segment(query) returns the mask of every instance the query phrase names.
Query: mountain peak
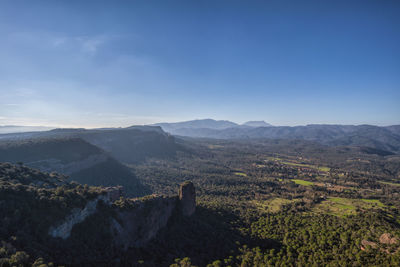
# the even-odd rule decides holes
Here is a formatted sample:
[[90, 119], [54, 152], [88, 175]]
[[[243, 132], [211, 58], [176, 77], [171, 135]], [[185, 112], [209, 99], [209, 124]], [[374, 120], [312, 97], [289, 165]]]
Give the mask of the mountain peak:
[[230, 121], [224, 120], [217, 120], [211, 119], [207, 118], [209, 119], [199, 119], [188, 121], [172, 123], [161, 123], [153, 124], [153, 126], [160, 126], [166, 131], [183, 128], [196, 129], [206, 128], [209, 129], [214, 129], [219, 130], [229, 128], [236, 127], [239, 125], [235, 123]]
[[267, 123], [266, 122], [262, 120], [263, 121], [249, 121], [242, 124], [242, 125], [252, 127], [267, 127], [272, 126], [271, 124]]

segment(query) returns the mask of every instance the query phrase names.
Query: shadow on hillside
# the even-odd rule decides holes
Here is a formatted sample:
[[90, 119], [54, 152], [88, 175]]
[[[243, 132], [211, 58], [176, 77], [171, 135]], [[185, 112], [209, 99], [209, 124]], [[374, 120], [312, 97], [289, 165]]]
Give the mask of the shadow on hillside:
[[144, 266], [168, 266], [174, 262], [174, 259], [187, 257], [191, 258], [192, 263], [199, 266], [204, 266], [218, 259], [223, 259], [237, 254], [239, 249], [243, 244], [247, 244], [251, 247], [258, 246], [265, 249], [270, 248], [280, 249], [281, 244], [272, 240], [258, 240], [245, 236], [232, 226], [231, 222], [239, 219], [236, 215], [222, 211], [217, 211], [201, 207], [196, 207], [196, 212], [192, 217], [188, 218], [183, 217], [178, 214], [171, 218], [167, 227], [160, 231], [155, 239], [148, 244], [145, 248], [137, 249], [133, 249], [127, 253], [127, 257], [121, 261], [122, 265], [131, 266], [137, 264], [139, 260], [144, 261]]
[[141, 197], [147, 195], [152, 194], [151, 188], [141, 182], [132, 171], [131, 169], [111, 158], [110, 157], [107, 161], [97, 164], [91, 167], [78, 172], [71, 175], [71, 179], [80, 183], [85, 184], [97, 186], [123, 186], [123, 189], [127, 197]]

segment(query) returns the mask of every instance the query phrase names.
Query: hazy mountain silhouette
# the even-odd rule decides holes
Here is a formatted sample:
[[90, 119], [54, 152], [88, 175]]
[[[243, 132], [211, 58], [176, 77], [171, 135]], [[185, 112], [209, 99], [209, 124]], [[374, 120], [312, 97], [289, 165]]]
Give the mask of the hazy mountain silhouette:
[[271, 124], [267, 123], [264, 121], [250, 121], [246, 122], [242, 124], [243, 126], [256, 127], [267, 127], [272, 126]]
[[45, 131], [49, 130], [54, 129], [53, 127], [39, 126], [25, 126], [7, 125], [3, 125], [5, 126], [0, 126], [0, 134], [13, 133], [26, 132]]
[[235, 127], [239, 126], [238, 124], [225, 120], [224, 120], [202, 119], [200, 120], [194, 120], [182, 122], [172, 123], [161, 123], [153, 124], [153, 126], [159, 126], [165, 131], [169, 132], [174, 130], [183, 128], [194, 129], [206, 128], [209, 129], [223, 129]]
[[[261, 138], [276, 139], [294, 139], [316, 141], [324, 145], [339, 146], [345, 145], [348, 146], [364, 146], [372, 148], [396, 153], [400, 153], [400, 125], [382, 127], [370, 125], [331, 125], [315, 124], [303, 126], [276, 126], [272, 127], [269, 125], [261, 127], [257, 127], [257, 125], [262, 125], [266, 122], [249, 122], [242, 125], [231, 123], [232, 127], [219, 128], [213, 127], [199, 127], [206, 124], [197, 124], [198, 127], [187, 127], [193, 124], [193, 120], [189, 122], [173, 123], [172, 125], [164, 123], [160, 125], [164, 130], [174, 135], [203, 138], [228, 139], [257, 139]], [[211, 120], [213, 125], [219, 122]], [[223, 125], [228, 125], [225, 120]], [[250, 125], [254, 127], [247, 127]]]
[[54, 138], [40, 139], [4, 142], [0, 142], [0, 162], [7, 162], [14, 163], [21, 162], [25, 165], [31, 167], [47, 172], [58, 172], [69, 176], [71, 180], [84, 184], [100, 186], [111, 186], [122, 185], [129, 196], [142, 196], [150, 193], [150, 190], [139, 181], [131, 170], [119, 162], [103, 150], [79, 138], [66, 138], [62, 139]]
[[174, 137], [164, 132], [160, 127], [150, 126], [133, 126], [126, 128], [116, 128], [94, 129], [87, 130], [82, 128], [76, 129], [72, 129], [64, 128], [41, 132], [33, 132], [6, 134], [0, 134], [0, 143], [4, 141], [33, 139], [44, 138], [80, 138], [102, 149], [118, 160], [127, 163], [131, 163], [143, 160], [147, 157], [167, 157], [174, 156], [177, 150], [182, 149], [182, 147], [176, 143]]

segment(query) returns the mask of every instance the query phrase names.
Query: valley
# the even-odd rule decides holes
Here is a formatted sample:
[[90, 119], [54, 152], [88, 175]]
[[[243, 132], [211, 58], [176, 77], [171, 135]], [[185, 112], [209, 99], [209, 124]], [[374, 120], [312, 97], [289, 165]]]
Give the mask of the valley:
[[[361, 241], [366, 240], [376, 242], [382, 234], [387, 233], [399, 237], [399, 222], [400, 192], [396, 184], [389, 184], [385, 181], [400, 181], [398, 163], [392, 166], [389, 162], [399, 161], [398, 156], [385, 157], [363, 153], [356, 149], [341, 153], [340, 160], [334, 160], [336, 149], [329, 148], [325, 150], [311, 152], [302, 143], [295, 145], [271, 144], [271, 140], [239, 142], [235, 141], [191, 140], [193, 154], [179, 154], [175, 159], [149, 161], [145, 164], [132, 165], [139, 177], [156, 192], [172, 193], [174, 185], [188, 178], [196, 184], [199, 209], [212, 210], [216, 219], [222, 220], [230, 232], [223, 236], [221, 241], [209, 242], [210, 251], [220, 251], [219, 259], [212, 262], [215, 266], [244, 266], [305, 265], [310, 262], [318, 262], [322, 265], [326, 264], [347, 266], [349, 261], [354, 265], [366, 266], [373, 265], [377, 258], [385, 265], [396, 265], [400, 245], [397, 241], [389, 248], [384, 244], [371, 248], [361, 249]], [[205, 261], [195, 253], [181, 254], [180, 263], [184, 266], [183, 256], [189, 257], [192, 263], [204, 267], [211, 260]], [[371, 166], [365, 166], [365, 160], [387, 168], [371, 170]], [[269, 152], [273, 150], [285, 151], [285, 153]], [[356, 159], [349, 166], [348, 159]], [[392, 253], [381, 253], [388, 248]], [[226, 246], [225, 252], [220, 250]]]
[[[101, 131], [94, 131], [96, 137], [58, 136], [45, 137], [48, 133], [42, 132], [38, 138], [11, 139], [0, 144], [0, 159], [17, 164], [14, 168], [28, 170], [23, 165], [41, 169], [48, 182], [29, 181], [33, 175], [24, 175], [27, 189], [32, 191], [54, 190], [57, 201], [63, 203], [66, 196], [89, 213], [68, 226], [72, 234], [60, 234], [53, 227], [51, 242], [57, 242], [61, 236], [66, 240], [58, 243], [57, 249], [48, 247], [52, 243], [44, 242], [41, 250], [37, 245], [27, 246], [24, 239], [42, 240], [48, 234], [38, 221], [33, 220], [33, 227], [45, 232], [32, 232], [24, 228], [19, 232], [7, 225], [11, 217], [6, 217], [2, 229], [3, 250], [10, 246], [29, 254], [30, 258], [24, 260], [31, 263], [41, 258], [45, 264], [80, 265], [88, 260], [98, 265], [145, 266], [247, 266], [306, 265], [311, 262], [315, 265], [369, 266], [378, 263], [387, 266], [397, 266], [399, 262], [400, 242], [400, 157], [396, 154], [384, 155], [367, 147], [345, 146], [326, 146], [313, 141], [274, 139], [227, 140], [181, 137], [170, 137], [162, 132], [141, 131], [125, 138], [121, 137], [121, 130], [108, 129], [104, 136]], [[196, 189], [196, 212], [190, 217], [178, 216], [172, 203], [180, 185], [190, 180]], [[107, 186], [121, 186], [122, 192], [104, 205], [98, 204], [90, 208], [82, 206]], [[57, 226], [57, 218], [75, 218], [64, 208], [57, 213], [40, 198], [36, 205], [43, 206], [48, 218], [47, 228]], [[3, 172], [3, 190], [18, 190], [18, 182], [9, 179], [11, 173]], [[168, 140], [169, 150], [162, 146], [153, 146], [146, 140], [153, 140], [155, 133], [160, 136], [158, 140]], [[379, 242], [381, 235], [388, 235], [394, 238], [392, 243]], [[93, 196], [85, 200], [80, 192], [84, 186]], [[128, 212], [144, 201], [142, 213]], [[2, 211], [10, 213], [8, 199], [4, 197]], [[119, 207], [126, 215], [115, 215], [115, 207]], [[85, 165], [94, 156], [103, 160]], [[84, 244], [87, 255], [83, 256], [78, 248]], [[151, 213], [152, 204], [160, 208]], [[115, 229], [115, 237], [106, 229]], [[18, 241], [13, 241], [7, 233], [11, 233]], [[117, 240], [101, 244], [99, 240]], [[140, 213], [140, 225], [132, 223], [138, 219]], [[25, 213], [25, 218], [36, 215]], [[13, 254], [7, 254], [10, 262]], [[143, 233], [152, 233], [144, 238]], [[149, 151], [142, 151], [150, 145]]]

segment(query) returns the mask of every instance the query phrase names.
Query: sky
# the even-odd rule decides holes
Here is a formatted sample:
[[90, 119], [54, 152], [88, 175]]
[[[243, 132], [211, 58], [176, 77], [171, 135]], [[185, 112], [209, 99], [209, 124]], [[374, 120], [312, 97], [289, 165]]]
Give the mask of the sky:
[[229, 120], [240, 123], [250, 120], [263, 120], [274, 125], [301, 125], [318, 123], [335, 124], [364, 124], [385, 125], [400, 124], [400, 1], [379, 0], [347, 1], [334, 0], [302, 1], [254, 1], [217, 0], [153, 1], [88, 1], [61, 0], [35, 1], [0, 0], [0, 125], [41, 125], [63, 127], [113, 127], [208, 118]]

